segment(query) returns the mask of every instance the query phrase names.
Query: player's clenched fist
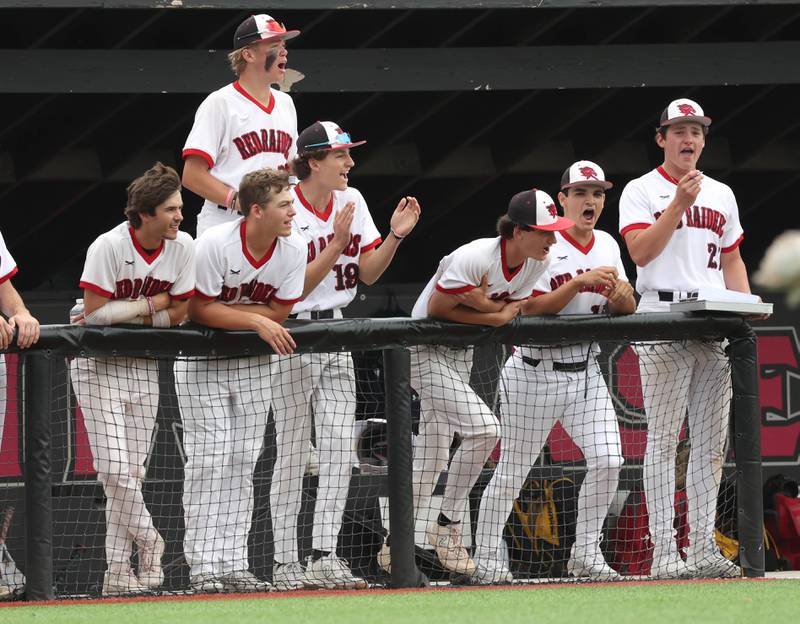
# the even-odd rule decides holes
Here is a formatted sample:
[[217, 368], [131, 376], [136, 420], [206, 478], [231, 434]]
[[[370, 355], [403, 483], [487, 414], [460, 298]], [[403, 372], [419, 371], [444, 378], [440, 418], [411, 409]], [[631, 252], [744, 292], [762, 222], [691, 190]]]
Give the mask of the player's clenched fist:
[[703, 173], [696, 169], [692, 169], [679, 180], [675, 195], [675, 201], [678, 206], [685, 209], [693, 205], [701, 189], [703, 177]]
[[633, 288], [629, 282], [622, 280], [618, 280], [614, 288], [609, 292], [607, 294], [608, 301], [612, 304], [622, 304], [631, 297], [633, 296]]
[[527, 299], [507, 303], [496, 315], [497, 322], [492, 325], [496, 326], [501, 326], [508, 323], [521, 314], [523, 305]]
[[256, 330], [260, 338], [269, 344], [278, 355], [287, 355], [293, 352], [296, 344], [286, 328], [266, 317], [259, 317], [256, 327]]

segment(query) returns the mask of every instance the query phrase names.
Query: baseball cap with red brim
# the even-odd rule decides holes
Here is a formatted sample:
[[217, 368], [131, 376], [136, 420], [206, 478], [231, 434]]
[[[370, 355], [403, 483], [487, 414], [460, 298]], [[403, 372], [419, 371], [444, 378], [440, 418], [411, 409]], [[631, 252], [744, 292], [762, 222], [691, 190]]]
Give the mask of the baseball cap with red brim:
[[672, 101], [664, 110], [660, 118], [660, 127], [664, 127], [670, 125], [683, 122], [695, 122], [707, 127], [711, 124], [711, 118], [704, 115], [704, 111], [698, 103], [688, 98], [682, 98]]
[[249, 17], [238, 26], [235, 32], [233, 42], [233, 49], [237, 50], [253, 43], [280, 39], [285, 40], [292, 39], [300, 34], [300, 30], [286, 30], [285, 26], [270, 16], [265, 14], [257, 14]]
[[582, 160], [574, 163], [568, 168], [567, 168], [562, 176], [561, 185], [561, 190], [581, 186], [599, 186], [606, 190], [612, 188], [613, 184], [605, 179], [604, 170], [598, 165], [590, 161]]
[[342, 130], [336, 123], [329, 121], [318, 121], [313, 124], [302, 131], [299, 136], [297, 142], [298, 153], [308, 152], [322, 150], [322, 151], [349, 148], [365, 144], [366, 140], [356, 141], [352, 140], [350, 134]]
[[567, 230], [575, 225], [572, 220], [559, 216], [554, 201], [546, 192], [536, 189], [518, 192], [511, 199], [508, 206], [507, 215], [509, 219], [518, 225], [545, 231], [562, 231]]

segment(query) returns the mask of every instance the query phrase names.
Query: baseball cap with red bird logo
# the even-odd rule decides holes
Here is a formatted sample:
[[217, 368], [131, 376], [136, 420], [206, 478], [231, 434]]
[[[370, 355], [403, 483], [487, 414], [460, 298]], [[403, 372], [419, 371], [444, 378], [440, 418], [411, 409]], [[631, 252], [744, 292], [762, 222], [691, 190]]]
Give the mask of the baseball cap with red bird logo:
[[662, 127], [686, 121], [695, 122], [707, 127], [711, 124], [711, 118], [704, 115], [704, 111], [698, 103], [692, 100], [686, 98], [682, 98], [673, 101], [665, 108], [661, 115], [659, 125]]
[[579, 186], [599, 186], [606, 190], [612, 188], [613, 184], [605, 179], [605, 175], [603, 170], [600, 166], [593, 162], [585, 160], [581, 160], [574, 163], [566, 169], [561, 179], [561, 190]]
[[574, 226], [574, 222], [564, 217], [559, 216], [556, 206], [553, 200], [545, 191], [534, 189], [523, 191], [516, 194], [510, 200], [507, 213], [508, 218], [518, 225], [534, 229], [549, 231], [564, 231]]

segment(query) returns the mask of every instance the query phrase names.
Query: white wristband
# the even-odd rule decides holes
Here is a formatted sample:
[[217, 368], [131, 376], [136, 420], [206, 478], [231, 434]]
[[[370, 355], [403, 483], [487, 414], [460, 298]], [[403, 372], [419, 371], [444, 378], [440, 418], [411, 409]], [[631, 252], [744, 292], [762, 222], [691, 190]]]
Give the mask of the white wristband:
[[166, 310], [161, 310], [152, 315], [151, 320], [152, 326], [158, 328], [167, 328], [171, 326], [171, 322], [169, 312], [165, 309]]

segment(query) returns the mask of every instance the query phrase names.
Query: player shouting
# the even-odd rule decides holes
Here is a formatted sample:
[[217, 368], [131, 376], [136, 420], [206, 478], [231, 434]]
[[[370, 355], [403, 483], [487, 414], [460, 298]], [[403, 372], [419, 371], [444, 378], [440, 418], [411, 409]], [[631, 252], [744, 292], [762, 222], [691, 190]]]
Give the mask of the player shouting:
[[297, 116], [292, 98], [287, 94], [271, 88], [272, 84], [281, 83], [285, 75], [288, 56], [285, 42], [301, 33], [297, 30], [288, 30], [267, 14], [250, 16], [237, 27], [233, 40], [233, 50], [228, 56], [236, 81], [210, 94], [198, 108], [193, 126], [183, 150], [184, 160], [183, 183], [185, 187], [205, 199], [197, 221], [197, 237], [212, 225], [235, 220], [240, 217], [237, 190], [242, 177], [247, 173], [265, 168], [286, 169], [296, 152]]
[[[337, 556], [336, 549], [354, 461], [355, 377], [350, 353], [334, 352], [305, 354], [282, 359], [273, 401], [277, 441], [277, 455], [270, 494], [275, 546], [275, 565], [273, 581], [277, 589], [288, 590], [302, 587], [339, 588], [366, 588], [366, 581], [353, 575], [346, 562]], [[305, 277], [304, 299], [293, 308], [296, 318], [312, 320], [342, 318], [342, 310], [354, 299], [359, 281], [372, 285], [389, 266], [402, 239], [412, 231], [420, 216], [420, 206], [413, 196], [401, 199], [390, 220], [390, 233], [383, 243], [361, 192], [347, 185], [354, 163], [350, 149], [366, 142], [354, 140], [332, 121], [322, 121], [305, 128], [298, 138], [298, 156], [292, 167], [300, 182], [293, 189], [296, 216], [293, 226], [306, 242], [308, 264]], [[305, 570], [298, 560], [297, 526], [303, 478], [311, 435], [312, 411], [319, 457], [319, 477], [313, 523], [313, 555]]]
[[[264, 437], [271, 396], [271, 355], [231, 359], [188, 358], [176, 361], [175, 372], [184, 429], [184, 444], [187, 456], [183, 499], [186, 527], [184, 550], [190, 569], [190, 588], [200, 592], [269, 590], [269, 584], [248, 571], [248, 540], [253, 508], [253, 473]], [[189, 319], [218, 329], [253, 330], [279, 354], [291, 353], [296, 344], [282, 324], [302, 294], [307, 249], [304, 242], [292, 232], [293, 206], [288, 173], [265, 169], [244, 175], [239, 190], [243, 216], [235, 221], [210, 228], [197, 243], [196, 257], [197, 273], [196, 293], [189, 303]]]
[[[460, 528], [470, 493], [500, 435], [500, 425], [492, 411], [469, 385], [472, 363], [472, 349], [455, 349], [438, 346], [424, 346], [412, 349], [411, 382], [419, 394], [421, 403], [420, 430], [415, 446], [414, 469], [414, 511], [416, 515], [427, 510], [440, 473], [450, 464], [439, 516], [427, 529], [427, 540], [433, 546], [443, 567], [457, 573], [472, 574], [476, 566], [462, 543]], [[526, 299], [533, 293], [536, 282], [549, 263], [549, 249], [555, 242], [554, 232], [572, 227], [572, 221], [558, 216], [553, 200], [543, 191], [534, 189], [518, 193], [511, 198], [507, 212], [497, 223], [498, 237], [475, 240], [460, 247], [442, 259], [437, 270], [419, 297], [412, 311], [412, 318], [434, 317], [462, 323], [498, 326], [506, 324], [519, 314]], [[461, 444], [450, 459], [449, 453], [454, 433], [461, 434]], [[379, 554], [379, 564], [387, 570], [389, 562], [386, 544]]]
[[[619, 576], [605, 561], [599, 547], [603, 523], [617, 489], [619, 472], [623, 462], [617, 417], [604, 380], [595, 359], [597, 345], [577, 344], [556, 347], [521, 346], [506, 363], [501, 376], [504, 400], [502, 418], [503, 432], [500, 460], [482, 498], [476, 535], [475, 580], [485, 584], [509, 582], [513, 579], [507, 565], [503, 533], [508, 516], [530, 469], [540, 453], [554, 424], [559, 421], [582, 451], [588, 468], [579, 494], [575, 541], [567, 567], [573, 575], [605, 580]], [[605, 205], [605, 191], [612, 186], [598, 165], [588, 161], [577, 161], [564, 172], [558, 197], [566, 218], [575, 223], [567, 230], [556, 233], [556, 241], [550, 250], [551, 262], [537, 282], [534, 295], [523, 307], [523, 315], [555, 314], [632, 313], [635, 309], [634, 291], [626, 279], [618, 244], [609, 234], [594, 229]]]
[[[161, 565], [164, 543], [153, 523], [142, 496], [142, 481], [145, 476], [144, 464], [148, 451], [159, 402], [158, 366], [155, 359], [125, 357], [75, 358], [71, 364], [71, 381], [82, 410], [97, 473], [106, 495], [106, 570], [103, 586], [103, 595], [140, 592], [161, 585], [163, 578]], [[98, 237], [89, 248], [80, 283], [84, 291], [84, 311], [72, 321], [88, 325], [141, 324], [164, 328], [179, 324], [186, 317], [187, 301], [194, 291], [195, 276], [192, 238], [178, 229], [183, 219], [180, 180], [175, 170], [159, 162], [128, 186], [127, 221]], [[138, 546], [138, 574], [134, 575], [130, 563], [132, 540]]]
[[[651, 575], [658, 577], [672, 577], [690, 574], [725, 576], [741, 574], [739, 568], [722, 556], [714, 540], [715, 511], [725, 447], [730, 401], [730, 375], [727, 359], [719, 343], [689, 342], [641, 345], [638, 349], [648, 434], [644, 466], [644, 479], [651, 537], [654, 547]], [[738, 248], [743, 237], [736, 200], [730, 188], [696, 170], [711, 120], [697, 103], [685, 98], [672, 101], [663, 112], [654, 140], [664, 153], [663, 164], [625, 186], [620, 202], [620, 230], [637, 270], [636, 288], [642, 295], [637, 312], [669, 311], [669, 304], [702, 287], [724, 288], [750, 293], [747, 272]], [[680, 430], [686, 413], [691, 447], [686, 483], [690, 545], [686, 562], [681, 559], [673, 533], [676, 449]]]

